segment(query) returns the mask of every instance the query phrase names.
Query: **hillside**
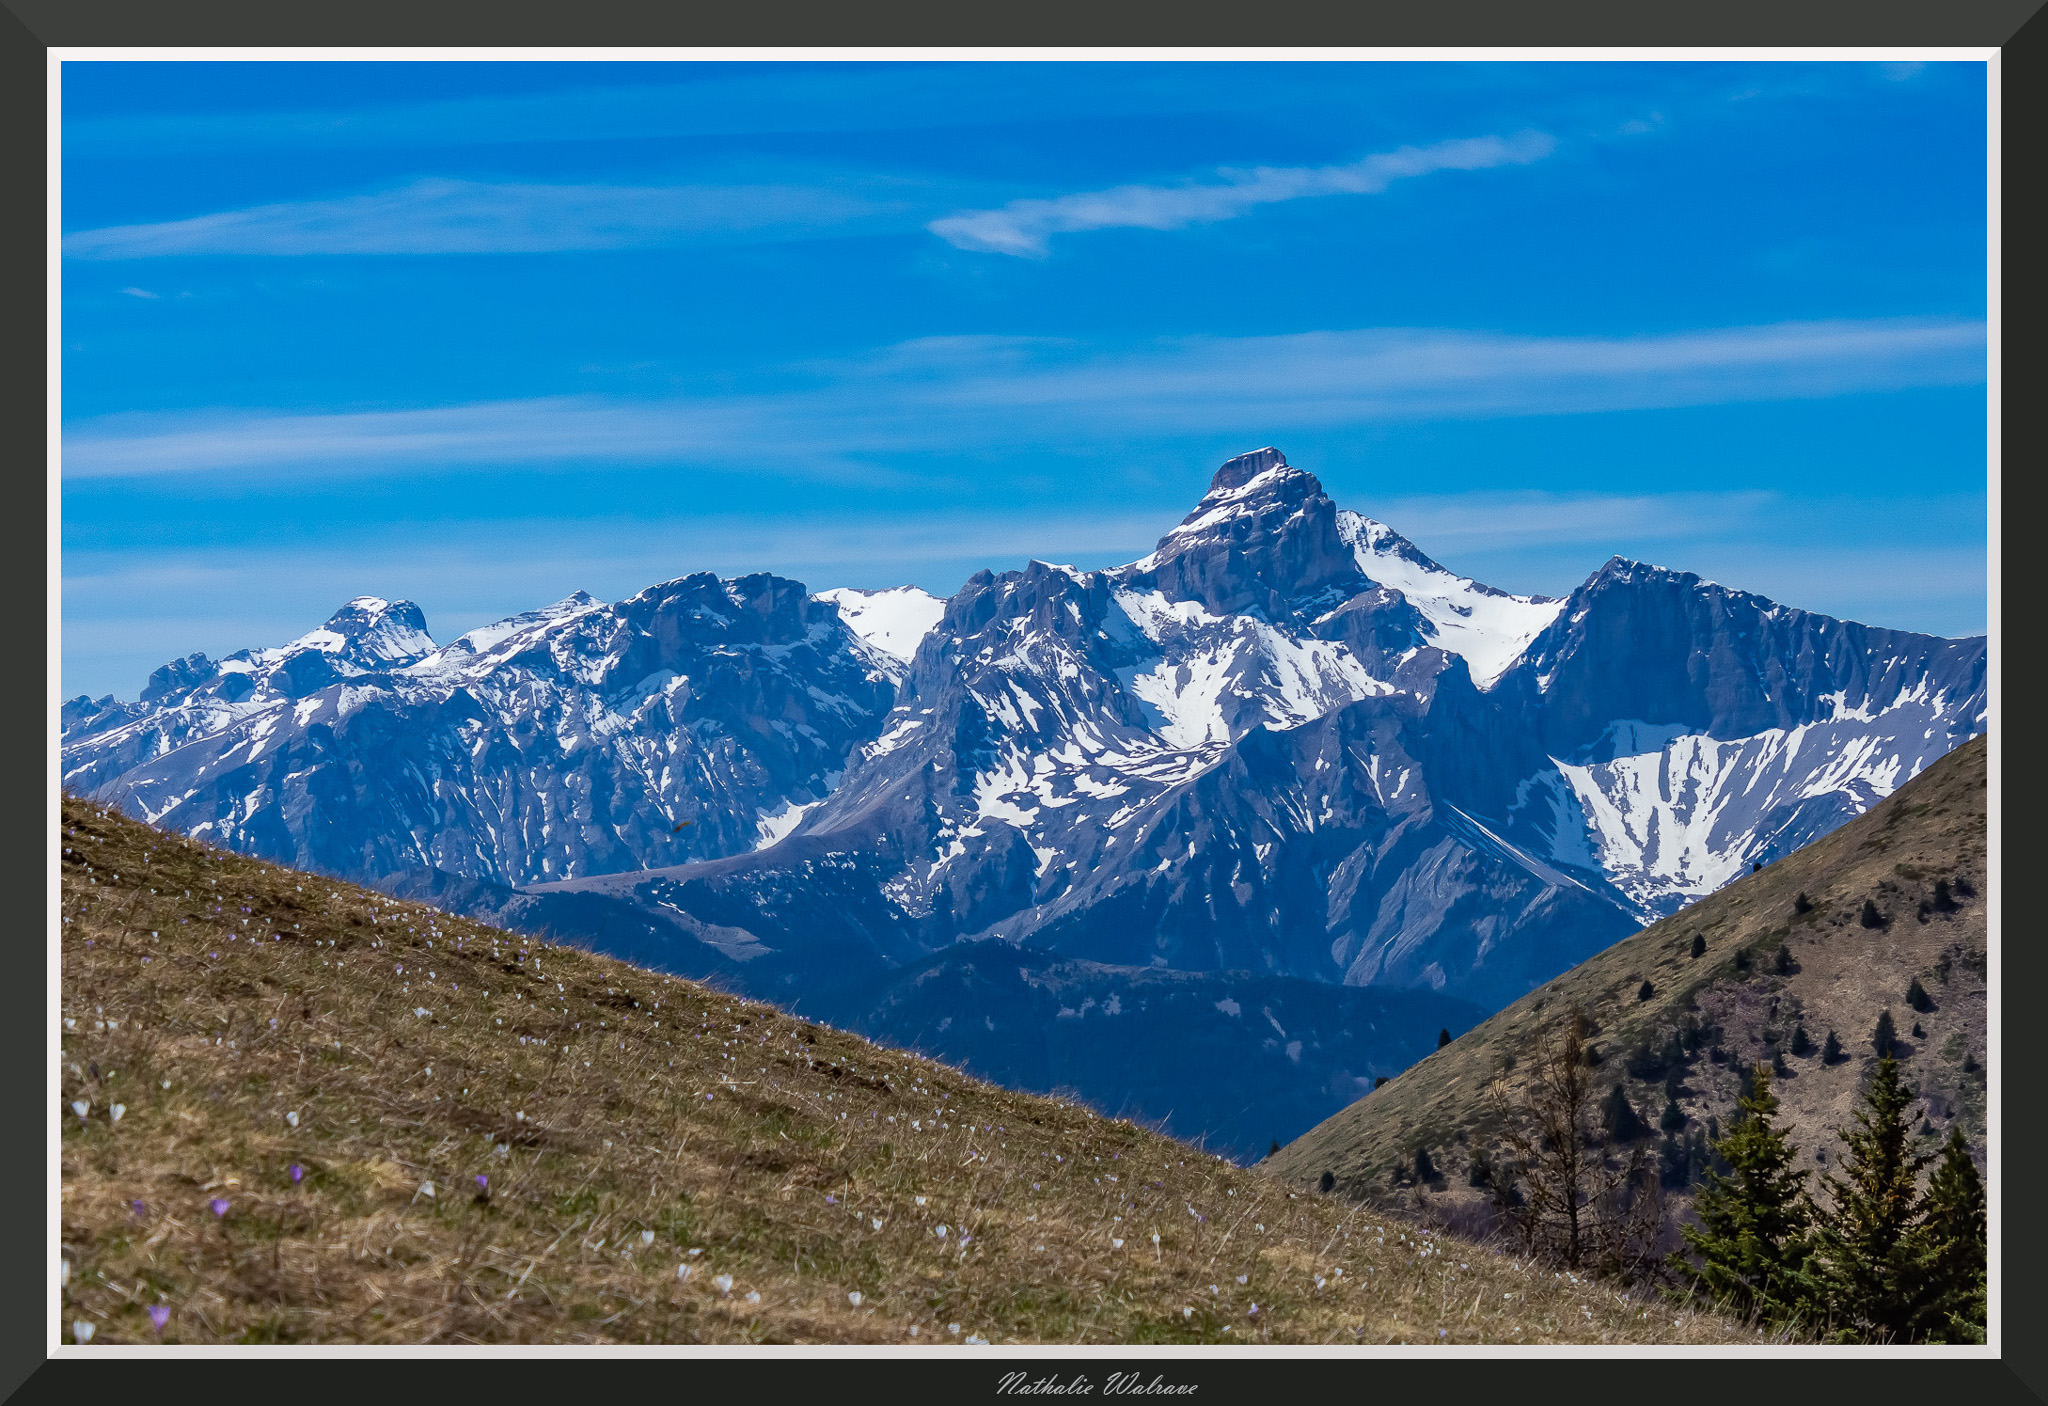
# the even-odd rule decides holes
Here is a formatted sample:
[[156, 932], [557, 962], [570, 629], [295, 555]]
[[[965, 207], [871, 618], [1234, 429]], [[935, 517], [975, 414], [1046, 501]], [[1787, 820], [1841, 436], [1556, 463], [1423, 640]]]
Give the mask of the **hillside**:
[[69, 797], [62, 804], [61, 1334], [94, 1342], [1155, 1342], [1757, 1342], [1756, 1329], [1644, 1302], [1488, 1253], [1343, 1200], [1295, 1190], [1164, 1137], [1057, 1100], [1016, 1094], [710, 989], [205, 846]]
[[[1328, 1171], [1345, 1195], [1423, 1205], [1454, 1223], [1473, 1224], [1486, 1195], [1468, 1177], [1474, 1151], [1495, 1149], [1497, 1124], [1486, 1090], [1497, 1075], [1519, 1090], [1514, 1060], [1575, 1003], [1594, 1020], [1603, 1097], [1617, 1081], [1662, 1150], [1668, 1188], [1680, 1192], [1701, 1167], [1705, 1142], [1729, 1124], [1745, 1068], [1779, 1054], [1785, 1071], [1772, 1086], [1783, 1103], [1782, 1121], [1810, 1167], [1832, 1166], [1841, 1146], [1830, 1130], [1849, 1121], [1875, 1058], [1870, 1037], [1882, 1010], [1894, 1016], [1905, 1081], [1925, 1100], [1921, 1139], [1929, 1144], [1959, 1124], [1982, 1165], [1986, 1131], [1986, 737], [1956, 748], [1859, 819], [1615, 945], [1516, 1002], [1283, 1148], [1265, 1166], [1285, 1178], [1317, 1182]], [[1412, 1175], [1417, 1147], [1427, 1148], [1442, 1180], [1416, 1188]], [[1684, 1127], [1659, 1133], [1668, 1100], [1677, 1105]], [[1838, 1034], [1843, 1058], [1828, 1063], [1822, 1048], [1830, 1030]], [[1932, 1009], [1911, 1009], [1907, 992], [1917, 978]], [[1875, 908], [1876, 926], [1863, 922], [1866, 900]]]

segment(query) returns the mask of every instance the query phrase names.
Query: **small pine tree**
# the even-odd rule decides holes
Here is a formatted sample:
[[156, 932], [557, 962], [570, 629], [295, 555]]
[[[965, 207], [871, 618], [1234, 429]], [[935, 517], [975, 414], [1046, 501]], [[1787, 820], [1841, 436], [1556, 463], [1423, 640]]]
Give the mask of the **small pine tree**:
[[1802, 1022], [1795, 1024], [1791, 1039], [1791, 1053], [1797, 1057], [1806, 1057], [1814, 1052], [1814, 1046]]
[[1820, 1285], [1814, 1272], [1811, 1210], [1803, 1185], [1808, 1171], [1793, 1169], [1798, 1154], [1773, 1122], [1780, 1105], [1770, 1089], [1770, 1069], [1760, 1066], [1753, 1070], [1754, 1091], [1742, 1101], [1739, 1122], [1712, 1147], [1728, 1172], [1709, 1170], [1693, 1204], [1700, 1224], [1680, 1229], [1692, 1258], [1674, 1253], [1673, 1266], [1731, 1309], [1783, 1324], [1814, 1314], [1819, 1305]]
[[1443, 1048], [1453, 1041], [1447, 1027], [1440, 1030], [1437, 1048]]
[[1419, 1183], [1430, 1183], [1438, 1180], [1439, 1174], [1425, 1147], [1417, 1146], [1414, 1164], [1414, 1176]]
[[1931, 1291], [1927, 1311], [1916, 1335], [1922, 1341], [1983, 1344], [1987, 1333], [1987, 1230], [1985, 1189], [1958, 1127], [1951, 1134], [1927, 1188], [1924, 1265]]
[[1667, 1098], [1667, 1102], [1659, 1121], [1660, 1129], [1667, 1133], [1676, 1133], [1685, 1127], [1687, 1120], [1683, 1111], [1674, 1098]]
[[1281, 1149], [1281, 1145], [1277, 1139], [1272, 1139], [1267, 1156], [1269, 1158], [1278, 1154]]
[[1388, 1076], [1375, 1076], [1373, 1086], [1375, 1090], [1391, 1081]]
[[1882, 927], [1884, 922], [1883, 916], [1877, 908], [1872, 898], [1865, 898], [1859, 917], [1860, 925], [1867, 929], [1873, 929]]
[[1691, 944], [1690, 955], [1694, 960], [1706, 953], [1706, 942], [1703, 934], [1696, 933]]
[[1943, 912], [1953, 911], [1956, 906], [1948, 879], [1937, 879], [1934, 887], [1932, 905], [1935, 910]]
[[1648, 1129], [1634, 1109], [1622, 1085], [1616, 1083], [1602, 1108], [1602, 1125], [1615, 1143], [1625, 1143], [1637, 1140], [1647, 1133]]
[[1334, 1172], [1326, 1169], [1321, 1175], [1319, 1182], [1319, 1189], [1321, 1193], [1327, 1194], [1334, 1190], [1335, 1184]]
[[1802, 915], [1812, 912], [1814, 906], [1806, 893], [1802, 891], [1795, 896], [1794, 905], [1795, 914]]
[[1893, 1057], [1897, 1048], [1897, 1036], [1891, 1012], [1886, 1008], [1878, 1018], [1871, 1037], [1872, 1048], [1880, 1059]]
[[1774, 972], [1779, 975], [1789, 975], [1795, 971], [1796, 965], [1788, 946], [1781, 944], [1774, 953], [1773, 966]]
[[1653, 983], [1648, 980], [1644, 980], [1639, 987], [1637, 994], [1637, 1001], [1648, 1001], [1655, 995], [1655, 989]]
[[1909, 1109], [1914, 1097], [1901, 1080], [1896, 1059], [1881, 1057], [1852, 1129], [1837, 1129], [1845, 1148], [1839, 1163], [1844, 1178], [1821, 1177], [1831, 1205], [1818, 1230], [1830, 1302], [1838, 1318], [1865, 1340], [1909, 1341], [1928, 1312], [1932, 1289], [1925, 1274], [1924, 1204], [1916, 1191], [1917, 1176], [1933, 1155], [1912, 1153]]
[[1492, 1165], [1484, 1148], [1473, 1151], [1468, 1167], [1468, 1182], [1470, 1186], [1483, 1188], [1491, 1187], [1493, 1183]]
[[1924, 1039], [1925, 1037], [1923, 1028], [1919, 1022], [1915, 1021], [1911, 1027], [1910, 1032], [1911, 1037], [1915, 1039]]
[[1924, 1013], [1931, 1012], [1934, 1008], [1934, 1004], [1917, 976], [1911, 981], [1906, 996], [1906, 1003], [1916, 1011]]
[[1822, 1059], [1824, 1064], [1832, 1065], [1841, 1061], [1845, 1057], [1837, 1035], [1835, 1031], [1830, 1030], [1825, 1037], [1822, 1050]]
[[1774, 1075], [1781, 1078], [1787, 1076], [1790, 1072], [1782, 1050], [1773, 1047], [1771, 1054], [1771, 1067]]

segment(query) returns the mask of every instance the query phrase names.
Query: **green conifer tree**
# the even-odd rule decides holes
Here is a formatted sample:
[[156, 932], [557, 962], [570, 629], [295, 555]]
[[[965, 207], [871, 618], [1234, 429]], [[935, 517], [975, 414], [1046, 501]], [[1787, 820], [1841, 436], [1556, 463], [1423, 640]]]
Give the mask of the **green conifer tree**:
[[1891, 1057], [1895, 1054], [1897, 1045], [1897, 1036], [1894, 1022], [1890, 1010], [1886, 1008], [1881, 1014], [1873, 1030], [1871, 1041], [1873, 1050], [1881, 1059]]
[[1930, 1287], [1928, 1308], [1915, 1335], [1921, 1341], [1957, 1343], [1984, 1343], [1987, 1323], [1987, 1243], [1986, 1192], [1959, 1128], [1953, 1128], [1929, 1184], [1926, 1196], [1924, 1271]]
[[1771, 1090], [1771, 1070], [1761, 1064], [1753, 1070], [1754, 1090], [1741, 1104], [1741, 1118], [1713, 1147], [1729, 1171], [1708, 1170], [1693, 1203], [1700, 1224], [1681, 1227], [1691, 1258], [1681, 1251], [1672, 1255], [1672, 1266], [1729, 1307], [1780, 1324], [1818, 1315], [1821, 1287], [1814, 1271], [1811, 1208], [1802, 1186], [1808, 1171], [1793, 1169], [1798, 1154], [1773, 1122], [1780, 1105]]
[[1916, 1188], [1917, 1176], [1933, 1154], [1914, 1154], [1908, 1110], [1915, 1097], [1901, 1079], [1897, 1062], [1887, 1055], [1879, 1060], [1853, 1129], [1837, 1129], [1845, 1148], [1839, 1163], [1844, 1178], [1820, 1177], [1831, 1207], [1819, 1225], [1819, 1243], [1832, 1309], [1848, 1334], [1872, 1341], [1909, 1341], [1928, 1311], [1931, 1289], [1925, 1271], [1924, 1203]]
[[1703, 934], [1695, 934], [1690, 950], [1691, 957], [1696, 959], [1706, 952], [1706, 943]]
[[1648, 1129], [1630, 1102], [1623, 1085], [1616, 1083], [1602, 1107], [1602, 1124], [1611, 1139], [1619, 1144], [1634, 1141], [1647, 1133]]
[[1822, 1059], [1824, 1064], [1831, 1065], [1838, 1062], [1844, 1057], [1839, 1039], [1835, 1031], [1830, 1030], [1825, 1038], [1822, 1050]]

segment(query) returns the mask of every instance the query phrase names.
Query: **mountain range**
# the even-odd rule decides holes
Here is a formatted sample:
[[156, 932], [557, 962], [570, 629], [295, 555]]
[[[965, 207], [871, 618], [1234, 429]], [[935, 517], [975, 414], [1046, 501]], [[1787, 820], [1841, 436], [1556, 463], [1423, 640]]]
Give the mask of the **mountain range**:
[[291, 645], [165, 664], [133, 703], [78, 697], [62, 707], [64, 784], [155, 825], [730, 986], [1029, 1087], [1059, 1087], [1241, 1154], [1300, 1132], [1462, 1030], [1616, 941], [1850, 821], [1986, 725], [1986, 643], [1885, 630], [1801, 611], [1685, 573], [1613, 558], [1564, 599], [1511, 595], [1452, 573], [1386, 525], [1336, 506], [1316, 480], [1269, 447], [1227, 461], [1193, 510], [1144, 559], [1104, 572], [1043, 563], [974, 577], [944, 602], [916, 590], [819, 592], [775, 575], [681, 577], [609, 606], [581, 594], [436, 646], [416, 605], [362, 596]]

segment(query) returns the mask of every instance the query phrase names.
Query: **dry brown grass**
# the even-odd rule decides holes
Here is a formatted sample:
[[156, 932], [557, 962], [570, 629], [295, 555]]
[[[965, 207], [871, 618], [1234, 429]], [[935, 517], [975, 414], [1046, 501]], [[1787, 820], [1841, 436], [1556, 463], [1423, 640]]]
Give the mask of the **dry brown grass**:
[[1157, 1134], [1050, 1099], [1021, 1095], [703, 987], [211, 849], [70, 798], [63, 805], [62, 1253], [68, 1268], [58, 1332], [90, 1322], [94, 1341], [448, 1343], [965, 1342], [1757, 1343], [1756, 1331], [1714, 1316], [1624, 1297], [1245, 1170]]

